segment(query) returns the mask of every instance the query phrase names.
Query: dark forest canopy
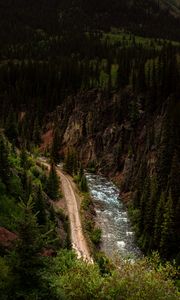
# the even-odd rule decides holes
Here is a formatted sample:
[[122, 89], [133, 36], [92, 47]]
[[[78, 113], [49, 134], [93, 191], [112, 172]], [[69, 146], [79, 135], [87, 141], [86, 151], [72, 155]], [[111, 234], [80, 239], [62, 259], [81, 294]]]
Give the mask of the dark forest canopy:
[[[171, 15], [167, 10], [162, 10], [158, 3], [153, 1], [86, 1], [28, 0], [4, 1], [0, 0], [0, 128], [4, 129], [6, 135], [13, 146], [24, 147], [31, 151], [33, 147], [41, 144], [41, 138], [45, 130], [47, 119], [50, 125], [52, 120], [49, 116], [59, 105], [62, 113], [61, 120], [55, 119], [54, 129], [58, 128], [59, 148], [71, 114], [77, 103], [85, 110], [90, 110], [96, 103], [96, 97], [88, 101], [88, 91], [103, 95], [99, 103], [98, 111], [93, 111], [92, 130], [89, 134], [95, 141], [101, 136], [109, 125], [116, 124], [120, 127], [117, 133], [117, 149], [112, 144], [115, 167], [112, 171], [122, 171], [125, 157], [140, 157], [140, 163], [136, 163], [135, 168], [138, 174], [131, 185], [131, 190], [136, 192], [132, 209], [137, 213], [134, 218], [141, 246], [146, 253], [152, 250], [159, 250], [164, 258], [170, 258], [179, 257], [179, 190], [177, 186], [179, 175], [179, 128], [177, 112], [179, 107], [179, 43], [170, 40], [179, 39], [179, 20]], [[159, 115], [163, 116], [161, 136], [155, 137], [156, 128], [147, 126], [147, 141], [142, 141], [143, 160], [137, 144], [138, 129], [152, 122], [153, 126]], [[148, 180], [145, 175], [152, 174], [147, 165], [147, 154], [152, 145], [156, 149], [157, 160], [154, 173], [154, 181]], [[81, 146], [88, 137], [89, 124], [88, 118], [83, 120], [83, 135]], [[175, 239], [168, 235], [167, 228], [175, 232]], [[151, 210], [156, 210], [152, 224]], [[172, 216], [166, 212], [172, 208], [173, 212]], [[100, 156], [103, 157], [103, 142]], [[96, 149], [101, 149], [99, 141]], [[162, 207], [166, 207], [162, 217]], [[117, 101], [113, 101], [113, 96], [117, 97]], [[164, 231], [158, 231], [163, 225]], [[165, 37], [169, 39], [161, 39], [156, 37]], [[109, 118], [105, 117], [107, 110]], [[130, 189], [128, 180], [126, 184]], [[149, 239], [153, 234], [153, 240]], [[177, 243], [178, 247], [173, 247]]]
[[42, 29], [52, 34], [62, 33], [62, 30], [73, 30], [73, 28], [77, 30], [93, 30], [97, 29], [108, 30], [112, 27], [120, 27], [138, 34], [147, 36], [162, 37], [176, 40], [180, 38], [180, 19], [177, 12], [176, 18], [167, 7], [159, 5], [159, 1], [147, 0], [130, 1], [118, 0], [89, 1], [85, 0], [69, 0], [63, 1], [51, 0], [41, 0], [37, 1], [33, 0], [26, 1], [22, 0], [0, 0], [0, 40], [6, 42], [27, 40], [33, 37], [35, 29]]

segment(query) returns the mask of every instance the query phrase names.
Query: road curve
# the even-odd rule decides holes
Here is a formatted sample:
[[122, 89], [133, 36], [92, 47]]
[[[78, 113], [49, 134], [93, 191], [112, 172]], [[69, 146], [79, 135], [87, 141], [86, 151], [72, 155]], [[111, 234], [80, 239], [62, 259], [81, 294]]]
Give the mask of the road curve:
[[78, 258], [82, 258], [86, 261], [89, 262], [93, 262], [83, 233], [81, 222], [80, 215], [77, 202], [77, 198], [78, 196], [75, 191], [73, 185], [71, 178], [63, 173], [58, 167], [57, 172], [57, 173], [61, 180], [62, 188], [63, 193], [66, 200], [66, 201], [68, 212], [70, 222], [71, 234], [72, 247], [76, 252], [78, 256]]
[[[78, 207], [77, 200], [78, 199], [80, 204], [80, 201], [79, 196], [76, 192], [71, 177], [63, 173], [60, 167], [56, 168], [57, 174], [59, 177], [61, 181], [62, 191], [65, 198], [67, 207], [70, 224], [71, 236], [72, 247], [75, 251], [77, 253], [77, 257], [80, 258], [89, 263], [93, 263], [93, 260], [90, 254], [89, 248], [88, 248], [86, 240], [83, 233], [81, 221], [80, 214]], [[44, 160], [40, 160], [41, 163], [46, 166], [50, 169], [50, 165], [46, 162]]]

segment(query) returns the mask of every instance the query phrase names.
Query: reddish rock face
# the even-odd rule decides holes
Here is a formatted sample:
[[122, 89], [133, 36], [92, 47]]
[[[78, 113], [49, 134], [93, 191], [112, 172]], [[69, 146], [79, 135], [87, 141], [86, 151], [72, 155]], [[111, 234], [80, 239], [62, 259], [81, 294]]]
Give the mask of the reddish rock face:
[[4, 227], [0, 227], [0, 246], [2, 246], [6, 248], [7, 248], [11, 247], [12, 243], [17, 239], [17, 235], [15, 233], [11, 232], [5, 228]]
[[55, 257], [56, 256], [56, 252], [52, 249], [43, 249], [42, 253], [41, 254], [42, 256], [47, 257]]

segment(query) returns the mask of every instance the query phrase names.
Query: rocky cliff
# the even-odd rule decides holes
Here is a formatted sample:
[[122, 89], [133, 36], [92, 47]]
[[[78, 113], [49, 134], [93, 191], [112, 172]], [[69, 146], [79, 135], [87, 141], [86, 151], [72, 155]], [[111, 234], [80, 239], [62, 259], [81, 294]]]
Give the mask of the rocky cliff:
[[161, 109], [152, 115], [148, 115], [143, 109], [145, 99], [135, 96], [129, 91], [122, 91], [118, 93], [110, 94], [97, 90], [92, 90], [88, 92], [81, 92], [74, 96], [67, 98], [63, 104], [57, 108], [56, 112], [48, 116], [47, 125], [44, 132], [50, 131], [48, 130], [54, 126], [59, 128], [60, 149], [62, 156], [70, 149], [74, 148], [78, 153], [79, 158], [86, 166], [93, 161], [97, 164], [99, 172], [103, 173], [112, 177], [116, 177], [121, 184], [123, 190], [126, 191], [133, 189], [140, 170], [143, 163], [147, 164], [147, 172], [151, 177], [156, 171], [159, 149], [162, 142], [168, 105], [173, 101], [170, 98]]
[[99, 172], [115, 180], [120, 187], [121, 191], [121, 196], [124, 200], [131, 207], [132, 221], [135, 227], [139, 246], [146, 252], [150, 252], [154, 249], [159, 251], [162, 257], [169, 258], [176, 257], [178, 261], [179, 249], [175, 245], [180, 245], [179, 218], [180, 209], [179, 194], [180, 166], [179, 155], [180, 135], [179, 120], [180, 105], [174, 96], [170, 96], [153, 111], [145, 109], [149, 102], [147, 95], [136, 95], [127, 88], [116, 93], [103, 92], [99, 90], [92, 90], [85, 92], [81, 92], [74, 96], [68, 97], [64, 103], [57, 108], [55, 112], [48, 116], [46, 123], [44, 141], [47, 142], [45, 138], [55, 128], [58, 132], [59, 150], [62, 158], [69, 150], [74, 148], [80, 160], [86, 168], [90, 162], [95, 164]]

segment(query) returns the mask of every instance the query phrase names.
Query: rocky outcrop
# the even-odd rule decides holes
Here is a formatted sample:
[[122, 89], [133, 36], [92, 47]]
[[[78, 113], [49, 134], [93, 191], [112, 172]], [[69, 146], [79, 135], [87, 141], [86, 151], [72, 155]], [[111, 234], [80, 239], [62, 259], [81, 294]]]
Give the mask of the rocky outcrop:
[[0, 247], [5, 248], [6, 248], [6, 249], [11, 247], [13, 243], [17, 238], [17, 235], [15, 233], [11, 232], [5, 228], [4, 227], [0, 227]]
[[[138, 177], [143, 164], [147, 164], [148, 172], [151, 177], [155, 171], [157, 159], [158, 146], [161, 140], [162, 130], [162, 125], [164, 117], [164, 111], [153, 116], [145, 114], [142, 105], [139, 100], [128, 91], [123, 91], [109, 95], [108, 93], [97, 90], [93, 90], [86, 92], [81, 92], [77, 95], [68, 98], [61, 107], [58, 107], [55, 113], [48, 117], [48, 125], [52, 119], [53, 127], [55, 123], [59, 130], [60, 148], [62, 153], [66, 153], [69, 148], [75, 148], [80, 159], [86, 168], [88, 163], [92, 161], [96, 162], [99, 172], [112, 177], [118, 178], [117, 182], [120, 184], [123, 191], [128, 192], [134, 189]], [[137, 103], [138, 107], [138, 111], [136, 111], [136, 118], [133, 117], [134, 113], [131, 109], [133, 103]], [[49, 128], [45, 132], [49, 130]]]

